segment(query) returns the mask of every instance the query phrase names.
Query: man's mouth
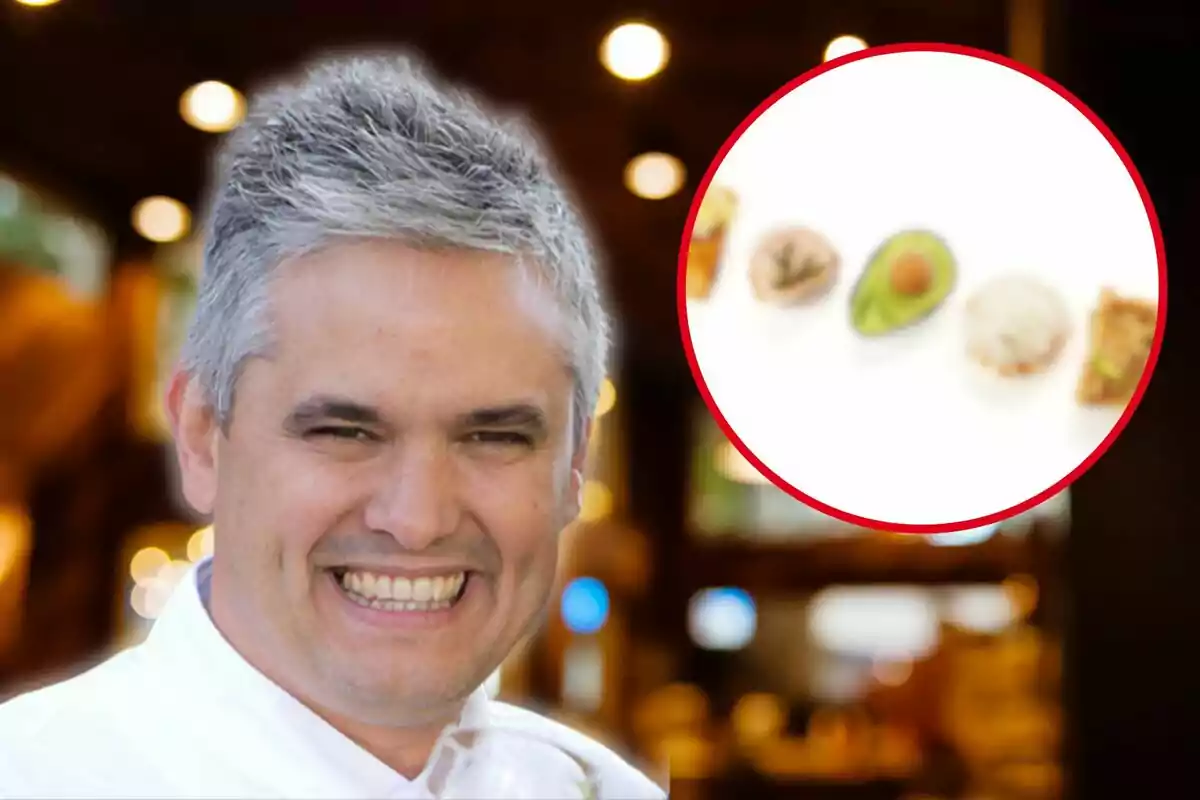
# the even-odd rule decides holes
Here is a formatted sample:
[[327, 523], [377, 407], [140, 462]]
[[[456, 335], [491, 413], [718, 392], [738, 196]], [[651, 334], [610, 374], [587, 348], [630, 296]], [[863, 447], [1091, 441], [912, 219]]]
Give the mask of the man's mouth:
[[404, 612], [431, 612], [450, 609], [463, 595], [471, 573], [461, 571], [443, 574], [414, 577], [391, 576], [358, 569], [332, 569], [331, 573], [344, 594], [352, 601], [362, 606], [385, 611]]

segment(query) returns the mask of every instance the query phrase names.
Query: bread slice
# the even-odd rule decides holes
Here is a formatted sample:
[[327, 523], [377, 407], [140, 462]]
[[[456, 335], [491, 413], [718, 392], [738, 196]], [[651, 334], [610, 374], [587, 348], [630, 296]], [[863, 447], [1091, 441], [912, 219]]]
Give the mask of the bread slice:
[[693, 228], [688, 250], [685, 286], [686, 294], [689, 299], [704, 299], [709, 296], [718, 276], [727, 231], [737, 210], [738, 198], [729, 188], [719, 187], [710, 187], [701, 203]]
[[1157, 322], [1157, 302], [1122, 297], [1110, 288], [1104, 288], [1091, 318], [1089, 353], [1077, 387], [1077, 400], [1085, 406], [1123, 406], [1131, 400], [1147, 364], [1153, 344]]

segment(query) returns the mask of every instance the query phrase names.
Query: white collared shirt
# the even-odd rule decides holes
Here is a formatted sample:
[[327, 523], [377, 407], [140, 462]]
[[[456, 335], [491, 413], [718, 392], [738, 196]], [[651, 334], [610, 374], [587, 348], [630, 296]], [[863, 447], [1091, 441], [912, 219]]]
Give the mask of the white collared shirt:
[[[201, 597], [207, 590], [210, 561], [205, 560], [181, 582], [144, 643], [120, 653], [74, 678], [24, 694], [0, 705], [0, 798], [258, 798], [406, 800], [431, 797], [425, 773], [410, 781], [353, 742], [245, 661], [213, 625]], [[543, 736], [588, 763], [599, 775], [604, 800], [648, 800], [666, 797], [659, 787], [607, 747], [568, 727], [524, 709], [490, 699], [481, 686], [467, 701], [460, 724], [472, 727], [486, 721]]]

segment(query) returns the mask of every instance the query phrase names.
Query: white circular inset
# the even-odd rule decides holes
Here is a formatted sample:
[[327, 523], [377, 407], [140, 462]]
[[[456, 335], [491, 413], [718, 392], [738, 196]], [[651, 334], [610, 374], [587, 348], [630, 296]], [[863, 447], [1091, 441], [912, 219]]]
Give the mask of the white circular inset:
[[613, 29], [606, 37], [601, 46], [601, 61], [613, 75], [627, 81], [640, 81], [651, 77], [663, 69], [669, 57], [669, 47], [665, 38], [657, 29], [646, 23], [625, 23]]
[[186, 235], [190, 226], [190, 213], [185, 205], [172, 198], [161, 196], [154, 196], [142, 200], [134, 207], [132, 218], [134, 227], [140, 235], [154, 242], [164, 243], [176, 241]]
[[184, 120], [193, 127], [206, 132], [226, 132], [237, 126], [242, 120], [245, 114], [245, 102], [243, 97], [236, 89], [220, 81], [205, 81], [192, 86], [183, 93], [180, 100], [180, 113]]
[[651, 152], [639, 155], [628, 163], [625, 170], [625, 185], [632, 193], [642, 198], [656, 200], [668, 197], [676, 193], [684, 183], [685, 169], [680, 159], [665, 153]]
[[[1095, 376], [1093, 311], [1125, 304], [1154, 328], [1160, 289], [1155, 231], [1137, 182], [1108, 138], [1073, 103], [1036, 79], [1002, 63], [956, 52], [888, 52], [841, 64], [796, 86], [755, 119], [728, 151], [710, 181], [738, 195], [738, 210], [723, 232], [716, 282], [708, 298], [688, 300], [684, 317], [695, 376], [710, 397], [713, 414], [759, 463], [821, 510], [858, 523], [925, 531], [987, 526], [1066, 480], [1095, 453], [1121, 420], [1129, 399], [1098, 405], [1083, 400], [1084, 373]], [[968, 301], [981, 287], [1011, 274], [1033, 276], [1060, 297], [1068, 318], [1066, 342], [1035, 352], [1041, 372], [985, 368], [970, 353]], [[814, 303], [779, 309], [756, 299], [748, 276], [751, 257], [770, 231], [798, 224], [822, 233], [841, 255], [841, 275], [830, 293]], [[1142, 347], [1141, 364], [1159, 336], [1142, 323], [1129, 331], [1117, 361]], [[1019, 327], [1058, 318], [1022, 315], [993, 328], [999, 336], [1046, 337]], [[986, 528], [963, 538], [986, 538]]]

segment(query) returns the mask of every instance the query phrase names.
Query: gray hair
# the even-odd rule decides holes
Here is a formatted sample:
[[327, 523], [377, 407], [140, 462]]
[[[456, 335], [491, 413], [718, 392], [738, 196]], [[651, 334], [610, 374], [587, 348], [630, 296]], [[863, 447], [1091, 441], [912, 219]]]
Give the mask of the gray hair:
[[410, 56], [392, 54], [322, 60], [308, 66], [294, 83], [280, 83], [254, 98], [246, 120], [223, 142], [204, 229], [203, 269], [195, 314], [182, 349], [182, 367], [199, 383], [223, 428], [231, 420], [237, 376], [246, 358], [267, 354], [271, 345], [268, 304], [268, 283], [277, 265], [347, 237], [394, 238], [420, 247], [465, 249], [504, 253], [536, 265], [562, 305], [569, 328], [568, 355], [575, 380], [574, 413], [577, 441], [598, 397], [610, 347], [610, 324], [602, 299], [593, 246], [579, 217], [532, 132], [519, 119], [489, 110], [463, 89], [442, 84]]

